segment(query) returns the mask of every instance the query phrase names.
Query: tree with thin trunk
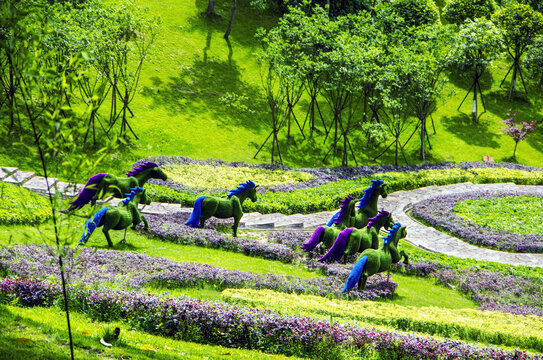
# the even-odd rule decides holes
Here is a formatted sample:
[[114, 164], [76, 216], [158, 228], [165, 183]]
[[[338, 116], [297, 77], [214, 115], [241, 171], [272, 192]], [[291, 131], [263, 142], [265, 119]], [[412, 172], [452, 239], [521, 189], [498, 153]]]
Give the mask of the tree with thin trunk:
[[[503, 50], [503, 33], [491, 21], [481, 18], [472, 21], [468, 19], [465, 23], [461, 25], [459, 32], [456, 36], [456, 40], [447, 58], [447, 63], [458, 68], [465, 75], [471, 77], [472, 81], [471, 85], [463, 100], [457, 108], [460, 108], [470, 93], [473, 91], [472, 112], [472, 119], [476, 124], [480, 117], [486, 110], [486, 108], [480, 83], [481, 78], [485, 71], [492, 61], [498, 57]], [[478, 115], [479, 99], [480, 97], [484, 111]]]
[[517, 75], [521, 79], [524, 91], [528, 94], [522, 71], [521, 63], [521, 59], [524, 53], [537, 37], [543, 33], [543, 15], [537, 11], [533, 10], [529, 5], [513, 4], [495, 13], [491, 18], [503, 32], [503, 38], [509, 54], [513, 62], [500, 85], [501, 87], [512, 70], [511, 83], [508, 93], [509, 100], [517, 89]]
[[513, 153], [513, 158], [516, 162], [516, 153], [517, 147], [519, 142], [525, 140], [528, 135], [533, 132], [536, 128], [536, 120], [529, 122], [525, 121], [521, 121], [519, 125], [516, 124], [515, 118], [518, 114], [515, 112], [511, 112], [511, 108], [507, 114], [508, 117], [501, 122], [507, 126], [501, 129], [503, 134], [510, 136], [515, 141], [515, 145]]

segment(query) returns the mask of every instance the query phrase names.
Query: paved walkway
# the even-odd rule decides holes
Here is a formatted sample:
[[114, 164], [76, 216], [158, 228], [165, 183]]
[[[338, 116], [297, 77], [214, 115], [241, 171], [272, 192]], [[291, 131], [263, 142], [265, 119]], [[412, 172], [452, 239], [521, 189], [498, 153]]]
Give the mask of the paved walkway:
[[[379, 207], [391, 211], [395, 220], [407, 226], [408, 232], [407, 241], [420, 248], [429, 251], [464, 258], [471, 258], [509, 264], [543, 267], [543, 254], [528, 254], [510, 253], [480, 248], [421, 224], [407, 215], [413, 203], [439, 195], [484, 190], [514, 190], [543, 193], [543, 186], [520, 186], [512, 183], [490, 184], [482, 184], [462, 183], [443, 186], [432, 186], [409, 191], [399, 191], [391, 194], [385, 199], [380, 199]], [[314, 230], [317, 226], [326, 224], [335, 211], [330, 211], [304, 215], [298, 214], [289, 216], [277, 213], [273, 214], [245, 213], [243, 217], [239, 228], [262, 230]], [[47, 191], [45, 179], [30, 172], [21, 171], [16, 168], [0, 168], [0, 180], [19, 185], [38, 193], [46, 195]], [[177, 212], [191, 213], [192, 208], [184, 208], [177, 204], [157, 203], [153, 202], [149, 205], [140, 205], [142, 214], [163, 214]], [[78, 194], [83, 185], [72, 185], [50, 178], [50, 185], [64, 197], [72, 197]], [[103, 201], [115, 206], [121, 200], [111, 197]]]

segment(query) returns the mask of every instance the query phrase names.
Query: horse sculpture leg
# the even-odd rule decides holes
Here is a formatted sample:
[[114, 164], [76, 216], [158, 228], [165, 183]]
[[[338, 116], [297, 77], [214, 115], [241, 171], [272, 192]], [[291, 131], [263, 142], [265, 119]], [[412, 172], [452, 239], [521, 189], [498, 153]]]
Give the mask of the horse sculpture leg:
[[243, 214], [240, 215], [242, 216], [234, 216], [234, 223], [232, 228], [233, 230], [233, 237], [237, 237], [237, 232], [240, 221]]
[[358, 282], [358, 290], [360, 291], [365, 290], [366, 284], [368, 277], [368, 276], [364, 274], [363, 273]]
[[104, 227], [102, 230], [102, 231], [104, 234], [108, 243], [109, 248], [110, 247], [113, 247], [113, 243], [110, 236], [108, 232], [108, 228]]
[[409, 264], [409, 261], [407, 253], [406, 254], [404, 250], [401, 250], [400, 252], [400, 256], [404, 259], [403, 262], [405, 264]]

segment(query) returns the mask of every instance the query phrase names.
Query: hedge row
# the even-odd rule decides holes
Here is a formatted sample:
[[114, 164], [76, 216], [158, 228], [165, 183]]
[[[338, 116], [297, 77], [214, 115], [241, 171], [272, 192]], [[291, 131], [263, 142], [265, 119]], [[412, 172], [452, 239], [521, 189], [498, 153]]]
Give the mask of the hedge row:
[[[267, 191], [260, 194], [257, 203], [244, 202], [244, 210], [248, 212], [272, 213], [279, 212], [284, 214], [309, 213], [334, 210], [339, 207], [339, 201], [348, 195], [360, 198], [372, 179], [383, 179], [389, 192], [414, 189], [434, 185], [445, 185], [464, 182], [481, 183], [490, 183], [513, 182], [520, 185], [543, 185], [543, 171], [535, 171], [492, 167], [486, 168], [457, 168], [450, 168], [400, 172], [394, 171], [375, 173], [370, 176], [349, 180], [342, 179], [314, 187], [294, 190], [289, 192], [277, 192]], [[227, 194], [194, 193], [190, 191], [149, 184], [147, 188], [147, 194], [154, 201], [160, 202], [179, 203], [183, 206], [191, 207], [198, 196], [204, 195], [221, 196]]]
[[12, 184], [0, 182], [0, 225], [25, 224], [35, 224], [44, 222], [51, 216], [51, 208], [47, 198], [36, 194], [29, 190]]

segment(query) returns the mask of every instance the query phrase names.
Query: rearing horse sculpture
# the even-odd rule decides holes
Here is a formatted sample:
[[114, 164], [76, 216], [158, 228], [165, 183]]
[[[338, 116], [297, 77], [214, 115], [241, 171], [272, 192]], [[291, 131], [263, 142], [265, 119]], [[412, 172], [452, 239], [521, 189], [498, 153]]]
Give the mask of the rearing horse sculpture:
[[308, 241], [301, 246], [302, 249], [307, 252], [314, 250], [317, 245], [321, 242], [321, 251], [323, 251], [330, 248], [341, 231], [346, 228], [351, 226], [355, 211], [356, 200], [348, 194], [343, 201], [342, 199], [340, 209], [331, 226], [321, 226], [317, 227]]
[[[126, 235], [126, 229], [131, 225], [134, 230], [139, 223], [144, 222], [144, 230], [148, 230], [148, 221], [139, 213], [138, 206], [140, 199], [144, 194], [144, 189], [140, 187], [136, 187], [131, 189], [130, 193], [126, 194], [126, 198], [115, 207], [110, 208], [104, 207], [94, 214], [93, 218], [86, 222], [84, 231], [78, 244], [84, 244], [88, 239], [97, 227], [103, 226], [102, 230], [110, 248], [113, 244], [108, 230], [121, 230], [125, 229], [125, 237]], [[126, 241], [124, 237], [122, 241]]]
[[257, 201], [256, 185], [250, 180], [248, 180], [229, 192], [226, 199], [222, 199], [209, 196], [201, 196], [197, 198], [194, 204], [193, 210], [189, 218], [184, 224], [193, 227], [203, 227], [206, 220], [213, 216], [219, 218], [227, 218], [234, 217], [233, 236], [236, 237], [239, 223], [243, 215], [242, 203], [249, 197], [253, 202]]
[[[114, 175], [106, 173], [100, 173], [93, 176], [89, 179], [83, 189], [76, 198], [64, 212], [80, 209], [89, 202], [94, 206], [97, 200], [103, 198], [108, 193], [117, 198], [123, 198], [125, 193], [129, 193], [131, 188], [142, 187], [151, 178], [166, 180], [167, 176], [159, 166], [153, 162], [146, 162], [136, 166], [130, 171], [126, 173], [127, 177], [118, 177]], [[149, 204], [144, 194], [140, 202], [144, 204]]]
[[355, 213], [355, 217], [353, 225], [354, 228], [360, 229], [364, 228], [367, 224], [370, 218], [377, 216], [378, 206], [378, 200], [379, 196], [386, 198], [388, 194], [387, 195], [386, 187], [383, 180], [371, 180], [371, 185], [364, 191], [364, 195], [359, 200], [359, 204], [357, 209]]
[[329, 251], [321, 258], [317, 261], [326, 262], [331, 262], [340, 260], [343, 255], [345, 261], [347, 261], [348, 256], [365, 250], [370, 248], [374, 249], [378, 249], [379, 245], [379, 231], [383, 226], [387, 229], [391, 228], [394, 224], [391, 214], [388, 211], [380, 210], [376, 216], [370, 219], [367, 225], [363, 229], [349, 228], [344, 229], [338, 236]]
[[397, 222], [391, 229], [387, 237], [383, 239], [384, 241], [378, 250], [372, 249], [368, 249], [362, 252], [352, 270], [341, 293], [347, 292], [352, 289], [358, 281], [358, 290], [364, 290], [366, 285], [367, 278], [372, 275], [378, 273], [388, 270], [392, 263], [396, 263], [404, 257], [404, 263], [408, 264], [408, 256], [403, 250], [398, 251], [397, 246], [400, 239], [406, 237], [407, 233], [404, 226]]

